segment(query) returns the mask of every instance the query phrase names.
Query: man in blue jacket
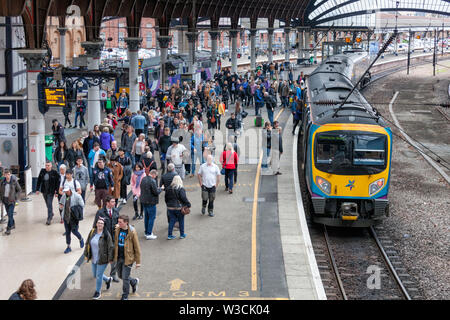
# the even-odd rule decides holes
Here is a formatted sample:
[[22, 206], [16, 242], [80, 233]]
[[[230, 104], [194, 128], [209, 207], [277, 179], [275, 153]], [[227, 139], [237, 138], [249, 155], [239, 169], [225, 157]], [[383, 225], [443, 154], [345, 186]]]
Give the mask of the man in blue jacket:
[[136, 136], [138, 136], [142, 133], [146, 134], [145, 129], [147, 125], [147, 123], [146, 119], [142, 114], [141, 110], [137, 110], [137, 115], [132, 118], [131, 123], [131, 124], [135, 130]]
[[259, 109], [263, 107], [264, 105], [264, 98], [261, 90], [261, 86], [259, 84], [255, 92], [255, 116], [258, 116], [259, 114]]

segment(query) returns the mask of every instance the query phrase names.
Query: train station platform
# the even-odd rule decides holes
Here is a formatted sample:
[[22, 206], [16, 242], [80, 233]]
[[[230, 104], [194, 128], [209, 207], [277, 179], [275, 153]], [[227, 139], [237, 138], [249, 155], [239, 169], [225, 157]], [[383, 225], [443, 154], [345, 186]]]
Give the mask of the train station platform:
[[[281, 175], [261, 175], [261, 155], [258, 148], [261, 144], [261, 128], [253, 127], [254, 110], [249, 109], [249, 115], [245, 120], [245, 133], [238, 141], [243, 162], [239, 166], [237, 184], [232, 195], [224, 191], [224, 180], [222, 176], [215, 203], [214, 218], [201, 214], [201, 197], [197, 177], [186, 177], [184, 182], [188, 197], [192, 205], [191, 214], [185, 218], [186, 239], [167, 240], [168, 227], [164, 194], [160, 195], [154, 232], [159, 237], [155, 240], [146, 240], [143, 233], [143, 220], [130, 221], [138, 231], [142, 254], [142, 266], [131, 274], [140, 278], [139, 290], [129, 299], [326, 299], [313, 253], [302, 208], [301, 194], [296, 188], [295, 158], [296, 140], [292, 133], [292, 117], [289, 111], [277, 108], [275, 115], [284, 129], [283, 138], [285, 152], [281, 158]], [[0, 246], [1, 268], [10, 270], [0, 290], [0, 299], [7, 299], [24, 279], [31, 278], [35, 281], [39, 299], [60, 299], [64, 300], [91, 299], [95, 286], [90, 265], [85, 263], [77, 239], [73, 237], [71, 254], [63, 254], [66, 245], [62, 226], [54, 220], [51, 226], [45, 226], [46, 210], [42, 196], [31, 195], [32, 202], [19, 202], [17, 208], [16, 228], [9, 237], [3, 237]], [[96, 210], [93, 204], [93, 194], [88, 193], [84, 220], [80, 222], [80, 233], [86, 237], [92, 225]], [[101, 299], [120, 299], [122, 283], [113, 283], [109, 291], [103, 291]], [[120, 209], [121, 214], [135, 215], [131, 199]], [[220, 135], [216, 133], [216, 160], [224, 145]], [[225, 137], [225, 121], [229, 116], [229, 112], [222, 121], [222, 132]], [[267, 119], [265, 108], [262, 116]], [[11, 265], [18, 266], [11, 270]]]

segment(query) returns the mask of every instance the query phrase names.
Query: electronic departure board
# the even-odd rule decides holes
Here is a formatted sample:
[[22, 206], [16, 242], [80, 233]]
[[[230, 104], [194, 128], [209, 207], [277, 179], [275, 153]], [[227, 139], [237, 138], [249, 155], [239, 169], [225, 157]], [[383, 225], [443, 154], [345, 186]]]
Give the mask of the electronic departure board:
[[47, 107], [52, 107], [56, 106], [60, 107], [64, 107], [66, 104], [65, 89], [63, 88], [45, 88], [45, 92], [46, 102]]

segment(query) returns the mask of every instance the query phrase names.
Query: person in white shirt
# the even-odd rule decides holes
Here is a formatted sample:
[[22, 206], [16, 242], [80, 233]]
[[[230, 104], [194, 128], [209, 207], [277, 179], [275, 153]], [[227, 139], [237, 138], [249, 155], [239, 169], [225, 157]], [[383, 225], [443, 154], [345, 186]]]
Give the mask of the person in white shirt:
[[214, 207], [214, 202], [217, 188], [219, 184], [220, 178], [221, 173], [218, 166], [213, 162], [213, 156], [208, 154], [207, 158], [207, 162], [201, 165], [198, 174], [199, 183], [202, 190], [202, 214], [205, 214], [207, 203], [208, 205], [208, 215], [213, 218], [214, 215], [213, 211]]
[[179, 143], [179, 139], [175, 137], [172, 137], [172, 144], [168, 149], [166, 155], [166, 159], [168, 160], [175, 165], [175, 172], [180, 176], [183, 181], [185, 177], [185, 170], [183, 162], [184, 157], [184, 153], [188, 151], [187, 150], [184, 145], [180, 144]]
[[81, 186], [80, 182], [73, 179], [73, 173], [71, 169], [67, 169], [64, 177], [61, 177], [60, 189], [59, 190], [61, 195], [63, 194], [63, 190], [69, 188], [72, 192], [73, 193], [77, 193], [81, 195], [82, 189], [81, 191]]

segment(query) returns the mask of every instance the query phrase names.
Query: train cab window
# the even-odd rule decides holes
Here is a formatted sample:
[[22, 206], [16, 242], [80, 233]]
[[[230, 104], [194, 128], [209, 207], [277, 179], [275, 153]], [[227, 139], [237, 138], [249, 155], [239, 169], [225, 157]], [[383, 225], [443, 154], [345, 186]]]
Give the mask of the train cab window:
[[386, 137], [384, 136], [363, 135], [359, 135], [354, 137], [355, 145], [353, 157], [353, 165], [360, 165], [383, 166], [385, 163], [385, 149]]
[[386, 149], [387, 139], [385, 135], [373, 133], [369, 134], [362, 132], [335, 131], [335, 132], [320, 133], [316, 136], [315, 147], [315, 164], [318, 170], [333, 174], [362, 175], [374, 174], [382, 172], [386, 167], [387, 160], [386, 155], [387, 151]]

